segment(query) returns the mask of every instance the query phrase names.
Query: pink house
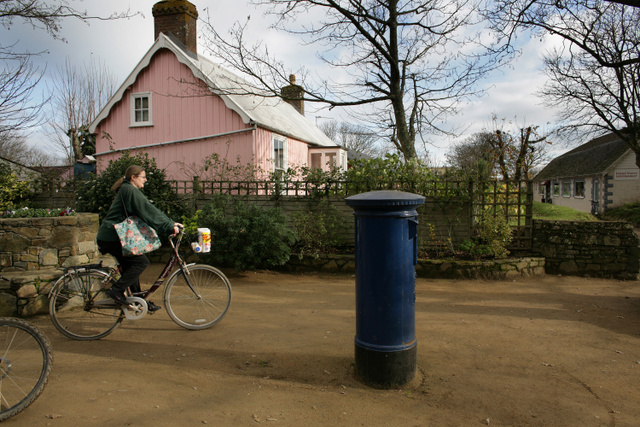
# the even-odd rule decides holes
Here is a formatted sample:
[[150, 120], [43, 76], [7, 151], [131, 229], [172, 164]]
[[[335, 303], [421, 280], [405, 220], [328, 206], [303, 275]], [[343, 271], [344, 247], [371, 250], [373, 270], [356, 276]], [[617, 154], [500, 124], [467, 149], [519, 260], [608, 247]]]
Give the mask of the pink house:
[[109, 160], [118, 158], [127, 150], [141, 150], [156, 160], [158, 167], [165, 169], [168, 179], [191, 180], [195, 174], [204, 179], [202, 166], [205, 159], [214, 154], [227, 159], [232, 164], [252, 164], [267, 172], [302, 165], [328, 169], [330, 162], [342, 170], [347, 168], [347, 152], [337, 145], [304, 116], [304, 103], [294, 95], [303, 89], [295, 84], [295, 77], [291, 75], [291, 85], [283, 88], [282, 93], [289, 101], [279, 98], [247, 94], [248, 83], [198, 53], [196, 49], [196, 30], [197, 12], [195, 6], [186, 0], [165, 0], [153, 5], [156, 39], [154, 43], [90, 126], [90, 132], [96, 135], [96, 157], [99, 169], [105, 168]]

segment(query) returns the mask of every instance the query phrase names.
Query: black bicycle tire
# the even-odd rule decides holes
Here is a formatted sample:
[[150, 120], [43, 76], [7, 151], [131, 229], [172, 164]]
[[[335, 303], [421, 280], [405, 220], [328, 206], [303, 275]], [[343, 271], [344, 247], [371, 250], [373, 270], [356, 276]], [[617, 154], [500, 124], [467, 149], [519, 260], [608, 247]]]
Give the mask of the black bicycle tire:
[[[53, 324], [60, 333], [67, 337], [75, 340], [84, 341], [97, 340], [105, 337], [112, 333], [121, 323], [124, 318], [124, 313], [118, 308], [112, 309], [114, 319], [112, 324], [110, 324], [98, 333], [86, 335], [81, 334], [78, 332], [72, 331], [58, 319], [58, 309], [56, 305], [59, 295], [63, 287], [70, 283], [69, 280], [74, 274], [80, 277], [92, 276], [104, 278], [108, 275], [104, 271], [95, 269], [78, 272], [70, 272], [61, 277], [52, 288], [50, 295], [49, 308], [49, 314]], [[82, 310], [86, 313], [90, 313], [94, 310]], [[87, 325], [80, 322], [79, 325]]]
[[[4, 317], [0, 319], [0, 328], [7, 326], [25, 331], [34, 338], [42, 353], [43, 362], [42, 369], [37, 382], [31, 390], [26, 394], [24, 398], [17, 403], [4, 410], [0, 409], [0, 422], [14, 416], [22, 411], [34, 402], [40, 396], [46, 385], [52, 368], [53, 360], [53, 353], [49, 341], [42, 331], [34, 325], [21, 319]], [[4, 396], [5, 387], [2, 386], [0, 394], [0, 406], [4, 406], [5, 394]], [[0, 348], [4, 354], [3, 358], [9, 356], [9, 349]], [[4, 374], [2, 381], [6, 381]], [[15, 363], [19, 363], [18, 359]]]
[[[169, 317], [177, 324], [185, 329], [196, 330], [206, 329], [220, 322], [227, 312], [230, 306], [231, 300], [231, 286], [227, 277], [218, 269], [209, 265], [203, 264], [196, 264], [188, 267], [191, 278], [195, 278], [199, 271], [206, 271], [212, 274], [219, 279], [216, 283], [225, 285], [220, 289], [224, 288], [225, 295], [215, 301], [219, 304], [224, 304], [224, 306], [218, 309], [219, 313], [214, 319], [201, 323], [190, 322], [176, 313], [176, 306], [172, 301], [173, 298], [171, 294], [174, 286], [182, 280], [184, 275], [183, 271], [179, 270], [170, 278], [164, 290], [164, 303]], [[206, 299], [203, 299], [198, 307], [193, 307], [188, 312], [192, 314], [200, 312], [197, 308], [203, 308], [205, 304], [214, 305]], [[188, 289], [187, 284], [182, 285]], [[196, 282], [195, 286], [200, 286]], [[196, 299], [191, 301], [195, 303]]]

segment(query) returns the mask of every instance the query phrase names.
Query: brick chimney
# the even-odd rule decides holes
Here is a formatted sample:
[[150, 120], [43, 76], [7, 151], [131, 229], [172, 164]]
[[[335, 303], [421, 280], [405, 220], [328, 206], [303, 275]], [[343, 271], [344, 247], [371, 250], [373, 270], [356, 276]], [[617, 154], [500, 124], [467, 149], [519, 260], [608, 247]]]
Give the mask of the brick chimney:
[[171, 33], [179, 39], [191, 53], [197, 54], [197, 38], [196, 25], [198, 14], [195, 5], [186, 0], [162, 0], [155, 4], [152, 9], [152, 13], [154, 17], [155, 40], [157, 39], [160, 33]]
[[296, 85], [296, 78], [294, 74], [291, 74], [289, 78], [290, 85], [282, 88], [281, 91], [281, 97], [287, 102], [293, 106], [300, 114], [304, 115], [304, 90], [302, 86]]

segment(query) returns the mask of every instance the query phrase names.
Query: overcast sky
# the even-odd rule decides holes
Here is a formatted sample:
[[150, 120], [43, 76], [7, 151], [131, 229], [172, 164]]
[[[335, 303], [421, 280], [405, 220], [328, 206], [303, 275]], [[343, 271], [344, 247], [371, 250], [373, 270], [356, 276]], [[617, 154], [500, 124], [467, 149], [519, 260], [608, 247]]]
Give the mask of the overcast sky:
[[[47, 76], [63, 65], [66, 57], [80, 66], [90, 62], [92, 55], [105, 63], [120, 85], [153, 43], [154, 29], [151, 8], [158, 0], [111, 0], [101, 1], [70, 2], [82, 10], [86, 10], [91, 15], [109, 16], [113, 11], [123, 11], [129, 9], [140, 14], [131, 18], [114, 21], [92, 21], [88, 24], [67, 19], [63, 24], [61, 34], [67, 41], [52, 40], [43, 30], [34, 30], [29, 24], [16, 21], [10, 31], [0, 27], [0, 37], [4, 45], [18, 41], [16, 47], [34, 52], [47, 51], [35, 60], [39, 66], [47, 69]], [[462, 126], [469, 127], [461, 139], [490, 126], [490, 117], [493, 112], [500, 118], [513, 119], [517, 117], [517, 124], [539, 125], [543, 128], [553, 121], [553, 114], [543, 108], [534, 92], [544, 84], [544, 76], [541, 71], [541, 53], [547, 46], [539, 39], [531, 39], [523, 48], [523, 55], [509, 66], [491, 75], [485, 82], [488, 92], [484, 97], [463, 106], [461, 114], [451, 120]], [[262, 11], [248, 4], [247, 0], [224, 1], [200, 0], [191, 0], [197, 7], [201, 18], [208, 16], [219, 31], [226, 32], [235, 21], [243, 21], [251, 14], [252, 35], [268, 44], [272, 52], [281, 57], [294, 71], [302, 65], [312, 69], [314, 64], [300, 64], [301, 58], [309, 62], [314, 56], [310, 48], [301, 46], [297, 40], [268, 28], [268, 22], [262, 16]], [[307, 117], [318, 123], [332, 118], [340, 120], [345, 114], [337, 108], [331, 111], [307, 104], [305, 108]], [[444, 155], [452, 141], [441, 138], [436, 144], [427, 147], [436, 164], [444, 164]], [[35, 133], [30, 140], [46, 145], [46, 135]], [[199, 53], [206, 51], [199, 46]]]

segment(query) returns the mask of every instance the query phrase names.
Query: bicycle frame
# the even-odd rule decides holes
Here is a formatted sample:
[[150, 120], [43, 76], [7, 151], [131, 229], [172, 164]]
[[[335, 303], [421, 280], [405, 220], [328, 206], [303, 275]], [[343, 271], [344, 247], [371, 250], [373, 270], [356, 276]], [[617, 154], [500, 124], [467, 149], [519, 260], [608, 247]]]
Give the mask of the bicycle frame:
[[[191, 291], [198, 300], [202, 299], [192, 284], [190, 279], [189, 266], [194, 264], [186, 264], [179, 254], [179, 249], [183, 235], [183, 230], [177, 236], [168, 238], [172, 250], [170, 258], [160, 274], [152, 286], [146, 291], [135, 292], [130, 292], [131, 296], [141, 298], [145, 300], [159, 288], [169, 276], [169, 280], [181, 271], [184, 273], [186, 283]], [[117, 266], [116, 268], [103, 266], [101, 262], [96, 264], [68, 267], [64, 269], [64, 273], [61, 279], [67, 276], [69, 271], [76, 273], [68, 276], [70, 280], [75, 280], [79, 272], [83, 271], [98, 271], [104, 274], [101, 288], [105, 288], [121, 271], [121, 267]], [[112, 299], [96, 301], [94, 299], [100, 292], [99, 290], [92, 295], [91, 289], [86, 288], [85, 309], [89, 310], [90, 308], [96, 306], [105, 307], [118, 306]], [[177, 263], [179, 269], [171, 273]], [[124, 311], [126, 317], [129, 318], [128, 311]], [[55, 287], [56, 286], [52, 286], [51, 293]]]
[[172, 236], [169, 240], [171, 251], [169, 259], [156, 280], [148, 290], [132, 293], [127, 289], [127, 304], [121, 305], [104, 292], [118, 279], [121, 268], [103, 267], [102, 263], [68, 268], [63, 276], [52, 286], [49, 305], [51, 319], [58, 331], [71, 339], [84, 340], [100, 339], [108, 335], [125, 319], [138, 320], [147, 315], [149, 304], [148, 299], [160, 286], [164, 285], [163, 301], [169, 316], [175, 323], [187, 329], [196, 330], [205, 329], [212, 326], [221, 320], [227, 312], [231, 299], [231, 289], [229, 281], [223, 273], [214, 267], [197, 263], [187, 264], [180, 256], [179, 249], [184, 233], [180, 231], [176, 236]]
[[[158, 289], [164, 282], [170, 274], [177, 262], [179, 270], [176, 270], [171, 277], [181, 271], [184, 273], [186, 282], [190, 289], [199, 300], [201, 297], [195, 290], [190, 280], [188, 266], [194, 264], [187, 264], [180, 256], [178, 251], [180, 246], [183, 235], [182, 231], [175, 237], [170, 237], [169, 240], [172, 250], [171, 255], [164, 268], [152, 286], [148, 290], [134, 293], [132, 291], [132, 296], [139, 297], [146, 299]], [[176, 239], [175, 244], [173, 239]]]

